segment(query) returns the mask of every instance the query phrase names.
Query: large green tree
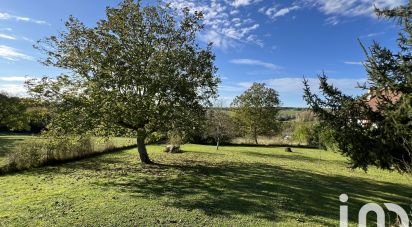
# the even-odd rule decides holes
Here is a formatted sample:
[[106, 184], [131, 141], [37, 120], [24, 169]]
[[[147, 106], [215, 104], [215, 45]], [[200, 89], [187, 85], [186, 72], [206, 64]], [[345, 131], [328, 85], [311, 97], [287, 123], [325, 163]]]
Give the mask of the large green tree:
[[279, 125], [276, 118], [278, 113], [280, 102], [278, 93], [274, 89], [266, 87], [265, 83], [253, 83], [252, 86], [241, 95], [235, 98], [231, 105], [235, 113], [235, 116], [243, 127], [245, 132], [252, 136], [256, 144], [258, 144], [258, 135], [269, 135], [273, 133], [277, 130]]
[[368, 95], [357, 97], [346, 95], [329, 83], [325, 75], [320, 76], [320, 89], [325, 99], [312, 92], [306, 80], [305, 83], [305, 99], [314, 112], [319, 116], [320, 120], [332, 130], [332, 134], [340, 151], [351, 159], [353, 167], [360, 167], [366, 170], [369, 165], [375, 166], [386, 169], [396, 169], [402, 172], [411, 171], [412, 163], [412, 1], [405, 6], [394, 9], [376, 10], [379, 16], [396, 19], [402, 24], [403, 29], [398, 40], [399, 49], [395, 51], [382, 47], [376, 41], [369, 49], [364, 48], [367, 58], [364, 65], [368, 74], [368, 82], [360, 87], [370, 91]]
[[136, 135], [140, 160], [144, 163], [152, 163], [146, 151], [145, 139], [154, 132], [168, 130], [175, 127], [188, 127], [195, 122], [196, 117], [204, 116], [204, 108], [210, 98], [215, 96], [219, 81], [216, 77], [215, 58], [210, 45], [202, 48], [197, 42], [196, 36], [203, 27], [201, 12], [190, 13], [190, 9], [175, 10], [161, 3], [143, 7], [139, 1], [125, 0], [116, 7], [106, 9], [106, 18], [98, 21], [95, 27], [88, 27], [72, 16], [65, 24], [67, 29], [56, 36], [52, 36], [40, 41], [36, 47], [47, 54], [43, 64], [64, 69], [66, 73], [56, 78], [44, 78], [39, 81], [29, 81], [28, 86], [34, 96], [51, 105], [54, 113], [49, 129], [60, 134], [75, 134], [93, 131], [109, 135], [114, 129], [126, 129]]
[[6, 94], [0, 93], [0, 127], [5, 127], [11, 130], [11, 131], [29, 129], [28, 122], [28, 118], [26, 114], [26, 110], [27, 108], [23, 101], [18, 97], [12, 97]]

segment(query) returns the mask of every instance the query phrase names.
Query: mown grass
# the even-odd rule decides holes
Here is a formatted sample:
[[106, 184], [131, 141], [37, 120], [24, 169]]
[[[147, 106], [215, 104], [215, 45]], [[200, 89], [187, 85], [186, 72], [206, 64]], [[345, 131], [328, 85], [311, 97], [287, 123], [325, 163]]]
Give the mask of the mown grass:
[[372, 169], [367, 174], [359, 170], [349, 170], [346, 166], [346, 160], [338, 154], [309, 149], [293, 149], [294, 153], [285, 153], [282, 148], [223, 147], [217, 152], [213, 146], [185, 145], [181, 154], [167, 154], [162, 152], [162, 146], [148, 146], [150, 156], [159, 164], [152, 166], [137, 164], [137, 155], [135, 150], [108, 154], [62, 165], [45, 167], [0, 177], [0, 225], [7, 226], [72, 226], [151, 226], [155, 225], [170, 226], [301, 226], [338, 226], [340, 204], [338, 197], [342, 192], [349, 195], [349, 214], [353, 225], [356, 221], [359, 208], [367, 202], [391, 202], [399, 204], [410, 212], [412, 189], [411, 179], [405, 175]]

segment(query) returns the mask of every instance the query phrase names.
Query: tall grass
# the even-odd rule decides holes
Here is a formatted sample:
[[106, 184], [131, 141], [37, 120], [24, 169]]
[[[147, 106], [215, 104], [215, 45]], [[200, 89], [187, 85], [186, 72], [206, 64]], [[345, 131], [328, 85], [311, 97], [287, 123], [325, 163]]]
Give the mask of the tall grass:
[[56, 138], [38, 139], [30, 140], [15, 146], [9, 153], [7, 159], [7, 164], [0, 172], [8, 172], [28, 169], [45, 165], [64, 161], [80, 159], [86, 157], [96, 154], [111, 151], [117, 149], [113, 141], [108, 140], [101, 144], [96, 144], [94, 139], [90, 137], [65, 137], [63, 138]]
[[[273, 137], [265, 136], [258, 136], [258, 143], [261, 145], [308, 145], [307, 143], [301, 143], [294, 141], [290, 136], [289, 139], [288, 139], [281, 135], [279, 136], [271, 136]], [[244, 145], [245, 144], [254, 144], [255, 142], [253, 138], [243, 137], [239, 137], [232, 140], [231, 143], [234, 144]]]

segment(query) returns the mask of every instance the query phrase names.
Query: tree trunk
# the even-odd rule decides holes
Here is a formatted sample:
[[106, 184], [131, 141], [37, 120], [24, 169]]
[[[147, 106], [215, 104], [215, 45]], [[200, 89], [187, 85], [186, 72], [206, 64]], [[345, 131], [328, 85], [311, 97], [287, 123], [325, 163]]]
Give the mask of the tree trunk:
[[137, 137], [137, 147], [140, 159], [142, 163], [149, 164], [153, 164], [153, 163], [150, 159], [147, 152], [145, 142], [145, 138], [143, 137]]
[[220, 138], [217, 138], [216, 150], [220, 150], [219, 149]]
[[255, 144], [258, 145], [258, 140], [257, 129], [258, 128], [254, 127], [254, 134]]

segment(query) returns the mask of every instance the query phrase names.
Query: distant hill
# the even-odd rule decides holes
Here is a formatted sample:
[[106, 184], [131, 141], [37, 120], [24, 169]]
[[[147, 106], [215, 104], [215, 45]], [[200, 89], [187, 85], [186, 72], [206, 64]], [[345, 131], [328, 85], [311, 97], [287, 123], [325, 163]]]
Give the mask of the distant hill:
[[[297, 114], [306, 110], [307, 110], [307, 108], [299, 107], [280, 107], [278, 118], [281, 121], [291, 121], [296, 119]], [[233, 113], [229, 107], [225, 107], [221, 108], [215, 108], [217, 109], [221, 109], [225, 111], [227, 111], [230, 116], [233, 116]]]

